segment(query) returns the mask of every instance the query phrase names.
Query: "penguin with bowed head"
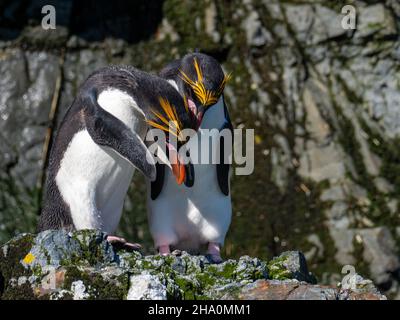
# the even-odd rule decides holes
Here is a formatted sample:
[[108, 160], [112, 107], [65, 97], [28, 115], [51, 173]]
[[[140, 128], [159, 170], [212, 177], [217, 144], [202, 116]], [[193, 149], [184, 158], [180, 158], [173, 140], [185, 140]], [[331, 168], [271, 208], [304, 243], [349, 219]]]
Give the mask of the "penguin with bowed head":
[[[139, 70], [130, 66], [110, 66], [101, 69], [90, 75], [80, 88], [77, 96], [67, 111], [59, 128], [50, 152], [44, 195], [43, 206], [37, 230], [58, 229], [76, 230], [85, 229], [98, 229], [105, 232], [110, 243], [129, 249], [139, 249], [140, 245], [128, 242], [123, 238], [113, 235], [118, 225], [122, 213], [124, 200], [135, 169], [140, 170], [150, 182], [156, 178], [156, 167], [155, 160], [144, 141], [149, 127], [162, 128], [166, 133], [166, 143], [169, 148], [170, 158], [175, 158], [175, 162], [166, 166], [170, 168], [177, 184], [185, 181], [185, 167], [179, 162], [176, 148], [169, 145], [169, 140], [172, 135], [178, 137], [178, 144], [184, 143], [179, 140], [181, 129], [194, 127], [193, 120], [188, 113], [182, 98], [171, 84], [159, 77]], [[169, 120], [171, 124], [166, 130], [162, 120]]]
[[[213, 58], [207, 55], [199, 53], [193, 53], [171, 63], [160, 72], [160, 76], [168, 80], [180, 93], [184, 98], [198, 133], [185, 144], [190, 162], [186, 167], [192, 169], [187, 171], [190, 175], [183, 185], [177, 185], [169, 171], [165, 170], [166, 166], [161, 165], [157, 167], [157, 176], [155, 182], [148, 182], [148, 214], [150, 230], [156, 247], [161, 254], [166, 255], [174, 249], [192, 252], [199, 252], [205, 246], [207, 256], [211, 262], [216, 263], [222, 262], [220, 251], [230, 224], [232, 211], [230, 188], [230, 163], [226, 160], [233, 141], [233, 128], [224, 98], [223, 90], [231, 75], [225, 75], [219, 63]], [[213, 142], [208, 150], [200, 150], [203, 141], [210, 138], [209, 133]], [[211, 155], [219, 150], [220, 154], [220, 160], [217, 164], [212, 162]], [[223, 131], [229, 131], [231, 140], [218, 136]], [[208, 151], [209, 156], [205, 157], [205, 162], [200, 161], [201, 153]]]

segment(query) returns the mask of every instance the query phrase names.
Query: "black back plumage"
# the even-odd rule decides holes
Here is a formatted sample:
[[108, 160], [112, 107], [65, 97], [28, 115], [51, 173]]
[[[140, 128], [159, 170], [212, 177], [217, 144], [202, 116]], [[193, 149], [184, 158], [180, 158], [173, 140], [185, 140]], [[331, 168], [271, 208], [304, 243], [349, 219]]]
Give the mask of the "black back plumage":
[[166, 98], [171, 104], [175, 106], [178, 116], [182, 123], [184, 128], [194, 128], [192, 120], [187, 113], [184, 104], [183, 98], [166, 80], [155, 75], [142, 71], [131, 66], [120, 65], [122, 66], [109, 66], [102, 68], [91, 74], [79, 90], [78, 97], [82, 97], [89, 92], [95, 87], [98, 93], [110, 87], [118, 89], [127, 93], [138, 103], [138, 107], [144, 111], [147, 120], [159, 121], [150, 110], [161, 111], [159, 101], [160, 97]]

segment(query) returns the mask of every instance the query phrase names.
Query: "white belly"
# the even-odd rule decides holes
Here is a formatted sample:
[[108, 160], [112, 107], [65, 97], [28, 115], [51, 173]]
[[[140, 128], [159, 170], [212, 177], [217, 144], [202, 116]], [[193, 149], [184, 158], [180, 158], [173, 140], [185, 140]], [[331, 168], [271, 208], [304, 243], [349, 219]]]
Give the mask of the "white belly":
[[[87, 130], [83, 130], [75, 134], [61, 160], [59, 171], [56, 176], [56, 182], [63, 199], [69, 207], [74, 225], [76, 229], [100, 229], [109, 233], [114, 232], [118, 225], [122, 212], [124, 200], [134, 172], [134, 166], [110, 148], [97, 145], [90, 136]], [[128, 95], [118, 90], [112, 89], [101, 92], [97, 101], [103, 108], [121, 120], [134, 132], [143, 138], [147, 128], [141, 118], [143, 117], [141, 110], [137, 108], [136, 102]]]
[[[185, 250], [198, 249], [200, 245], [210, 242], [215, 242], [223, 244], [228, 229], [230, 224], [232, 211], [230, 194], [227, 196], [223, 195], [219, 187], [217, 179], [216, 164], [194, 164], [195, 178], [194, 184], [190, 189], [183, 184], [179, 186], [168, 167], [166, 169], [164, 183], [162, 190], [160, 194], [154, 202], [148, 195], [148, 211], [150, 228], [156, 247], [163, 245], [173, 245], [179, 249]], [[210, 113], [209, 116], [215, 120], [215, 114]], [[207, 127], [207, 119], [205, 118], [203, 122]], [[202, 135], [202, 129], [200, 129], [198, 134]], [[193, 140], [191, 140], [187, 143], [190, 145]], [[147, 187], [150, 188], [149, 182]]]
[[75, 135], [64, 155], [60, 168], [56, 177], [56, 182], [64, 201], [68, 204], [74, 224], [76, 229], [100, 229], [106, 232], [112, 232], [116, 229], [121, 215], [124, 199], [134, 171], [134, 167], [114, 151], [106, 147], [101, 147], [94, 142], [87, 131], [83, 130]]

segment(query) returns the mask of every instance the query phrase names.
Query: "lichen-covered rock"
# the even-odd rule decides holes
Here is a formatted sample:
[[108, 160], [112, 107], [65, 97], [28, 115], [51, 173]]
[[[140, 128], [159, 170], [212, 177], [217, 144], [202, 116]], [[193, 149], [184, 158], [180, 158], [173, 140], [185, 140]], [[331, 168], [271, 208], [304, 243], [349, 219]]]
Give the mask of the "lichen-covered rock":
[[304, 256], [301, 252], [297, 251], [288, 251], [281, 254], [280, 256], [273, 259], [268, 263], [268, 268], [269, 274], [271, 279], [281, 280], [290, 279], [296, 279], [296, 280], [308, 282], [313, 284], [317, 282], [315, 277], [312, 273], [308, 271], [306, 260]]
[[104, 241], [104, 234], [100, 232], [93, 232], [84, 230], [73, 233], [69, 233], [63, 230], [57, 231], [48, 230], [38, 234], [30, 251], [21, 261], [24, 267], [34, 270], [38, 268], [40, 269], [50, 265], [57, 269], [60, 265], [74, 264], [77, 259], [76, 264], [88, 263], [92, 265], [108, 262], [112, 262], [115, 258], [115, 254], [112, 247], [108, 242]]
[[341, 289], [339, 292], [339, 300], [362, 300], [368, 297], [373, 297], [378, 298], [381, 300], [385, 299], [376, 288], [371, 280], [364, 279], [359, 274], [354, 274], [349, 276], [345, 283], [341, 283]]
[[130, 281], [130, 287], [127, 296], [127, 300], [167, 300], [167, 288], [162, 283], [158, 277], [154, 275], [144, 274], [140, 274], [142, 275], [137, 275], [131, 276]]
[[12, 239], [0, 248], [0, 299], [72, 299], [76, 300], [95, 299], [163, 300], [172, 299], [355, 299], [361, 295], [365, 298], [383, 298], [370, 281], [356, 276], [340, 288], [316, 286], [303, 281], [314, 282], [315, 278], [309, 274], [304, 256], [299, 252], [287, 252], [267, 263], [257, 258], [244, 256], [237, 260], [227, 260], [219, 264], [211, 264], [206, 256], [192, 256], [185, 252], [178, 256], [143, 256], [138, 252], [115, 251], [105, 239], [105, 233], [93, 230], [85, 230], [70, 232], [60, 231], [45, 231], [37, 235], [25, 234]]

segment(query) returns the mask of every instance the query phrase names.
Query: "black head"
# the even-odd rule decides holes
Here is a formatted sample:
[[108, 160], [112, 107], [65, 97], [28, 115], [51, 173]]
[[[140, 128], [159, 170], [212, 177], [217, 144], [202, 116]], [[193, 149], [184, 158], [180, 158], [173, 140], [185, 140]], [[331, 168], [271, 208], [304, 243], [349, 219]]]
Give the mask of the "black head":
[[[164, 163], [169, 164], [178, 184], [188, 181], [187, 180], [185, 165], [178, 151], [189, 139], [196, 131], [196, 123], [190, 113], [183, 99], [176, 90], [172, 89], [175, 94], [170, 94], [168, 98], [162, 97], [158, 97], [158, 104], [150, 110], [150, 114], [147, 120], [147, 122], [151, 127], [162, 130], [165, 134], [166, 150], [160, 151], [160, 152], [170, 159]], [[186, 129], [193, 129], [189, 134], [189, 136], [185, 135], [189, 132], [182, 132]], [[162, 149], [165, 145], [161, 145]]]
[[192, 53], [186, 55], [181, 59], [173, 62], [168, 65], [160, 72], [160, 76], [166, 79], [172, 80], [176, 82], [179, 91], [184, 98], [188, 106], [189, 111], [197, 121], [197, 129], [200, 124], [206, 110], [216, 104], [218, 100], [223, 93], [226, 83], [230, 79], [230, 75], [225, 75], [219, 62], [211, 56], [199, 53]]
[[151, 127], [159, 129], [165, 132], [167, 144], [172, 140], [172, 137], [174, 137], [179, 147], [186, 143], [188, 139], [183, 136], [182, 131], [185, 129], [195, 129], [195, 123], [190, 115], [189, 111], [185, 104], [184, 100], [180, 97], [179, 101], [175, 99], [175, 103], [170, 99], [163, 97], [159, 97], [157, 108], [153, 108], [150, 110], [151, 114], [147, 122]]

